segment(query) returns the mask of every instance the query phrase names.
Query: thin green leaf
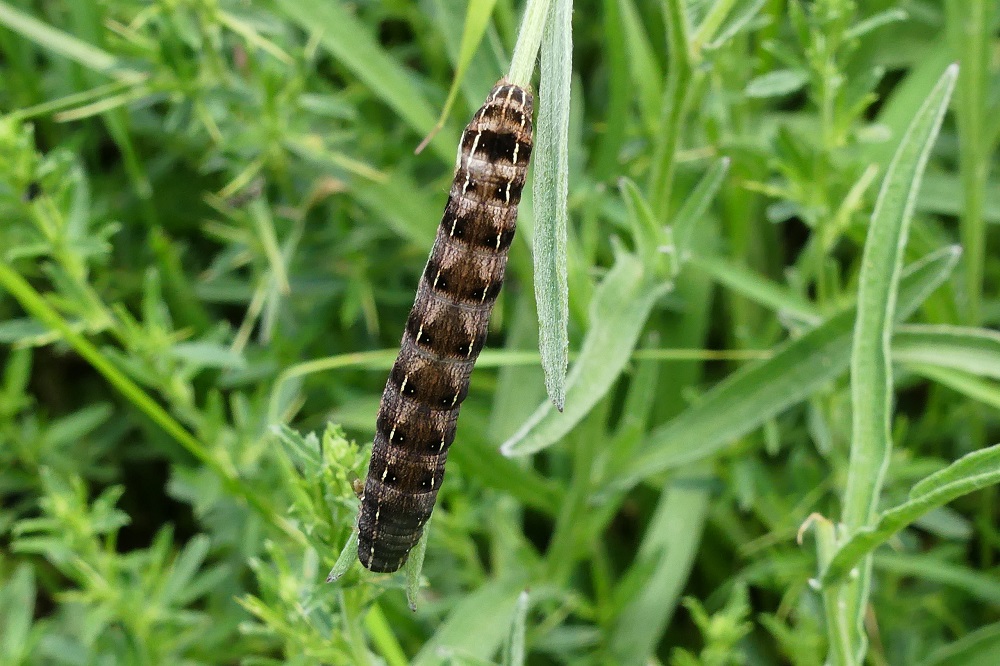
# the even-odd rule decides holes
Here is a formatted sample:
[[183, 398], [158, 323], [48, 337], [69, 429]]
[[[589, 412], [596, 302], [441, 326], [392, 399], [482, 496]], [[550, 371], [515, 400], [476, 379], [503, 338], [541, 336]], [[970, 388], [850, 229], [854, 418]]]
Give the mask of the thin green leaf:
[[[849, 364], [855, 309], [851, 307], [833, 316], [821, 325], [798, 338], [780, 345], [771, 358], [747, 365], [710, 390], [695, 404], [650, 434], [646, 449], [629, 464], [617, 485], [630, 485], [651, 475], [713, 455], [732, 442], [762, 426], [764, 422], [791, 406], [801, 402], [846, 371]], [[959, 256], [958, 248], [949, 247], [927, 256], [911, 266], [901, 285], [899, 303], [896, 310], [898, 320], [907, 318], [952, 271]]]
[[787, 288], [730, 261], [724, 259], [696, 254], [691, 254], [687, 262], [694, 268], [749, 299], [776, 312], [785, 313], [802, 322], [817, 322], [822, 315], [811, 302]]
[[613, 268], [598, 287], [591, 305], [590, 326], [579, 357], [575, 363], [568, 379], [567, 408], [561, 412], [555, 410], [551, 403], [543, 403], [521, 429], [502, 445], [504, 455], [525, 455], [536, 452], [554, 444], [582, 420], [610, 389], [629, 360], [654, 303], [666, 291], [667, 285], [652, 285], [646, 277], [642, 263], [632, 255], [620, 254]]
[[550, 21], [551, 9], [550, 5], [553, 0], [528, 0], [525, 10], [511, 62], [507, 79], [516, 85], [526, 87], [530, 84], [544, 33]]
[[713, 163], [687, 198], [681, 208], [674, 217], [672, 222], [673, 238], [679, 265], [687, 260], [695, 227], [705, 214], [721, 186], [730, 166], [730, 159], [725, 157]]
[[995, 383], [984, 380], [961, 371], [919, 363], [908, 363], [907, 368], [917, 374], [948, 387], [972, 399], [996, 409], [1000, 409], [1000, 388]]
[[470, 0], [466, 13], [457, 63], [451, 86], [437, 122], [434, 127], [421, 144], [417, 147], [415, 152], [421, 152], [426, 145], [444, 125], [459, 90], [460, 85], [488, 26], [490, 17], [496, 4], [496, 0]]
[[[858, 291], [858, 305], [851, 359], [852, 437], [847, 478], [843, 502], [842, 523], [851, 533], [870, 523], [875, 513], [888, 465], [892, 444], [891, 426], [893, 391], [891, 360], [891, 339], [904, 252], [922, 175], [942, 122], [958, 72], [957, 65], [948, 67], [910, 124], [888, 168], [873, 213], [863, 254]], [[862, 566], [862, 572], [838, 592], [838, 604], [846, 608], [850, 622], [848, 629], [855, 660], [860, 663], [868, 647], [863, 623], [870, 587], [871, 559]]]
[[1000, 608], [1000, 580], [988, 571], [978, 571], [970, 568], [964, 563], [960, 564], [944, 561], [940, 558], [928, 557], [926, 552], [900, 553], [889, 550], [879, 550], [874, 555], [875, 569], [911, 578], [916, 578], [938, 584], [952, 586], [973, 598]]
[[628, 58], [628, 64], [632, 83], [637, 93], [639, 107], [643, 122], [649, 133], [656, 132], [662, 98], [662, 87], [663, 75], [641, 17], [632, 0], [616, 0], [622, 21]]
[[177, 343], [171, 347], [169, 353], [171, 357], [194, 365], [209, 368], [243, 369], [248, 365], [244, 356], [240, 353], [220, 344], [205, 341]]
[[957, 66], [950, 66], [911, 124], [886, 174], [872, 218], [864, 251], [858, 291], [858, 312], [851, 363], [853, 428], [850, 466], [844, 500], [843, 521], [851, 529], [864, 525], [874, 514], [891, 446], [892, 375], [890, 365], [892, 326], [904, 251], [921, 177], [942, 121], [957, 75]]
[[326, 579], [326, 583], [331, 583], [336, 581], [344, 575], [358, 560], [357, 552], [359, 536], [357, 529], [352, 529], [349, 538], [328, 575]]
[[554, 405], [561, 410], [566, 399], [566, 371], [568, 364], [568, 334], [567, 207], [569, 166], [568, 143], [570, 111], [570, 89], [572, 61], [571, 16], [572, 4], [570, 0], [554, 0], [551, 6], [543, 40], [538, 117], [534, 157], [533, 199], [536, 224], [534, 238], [535, 293], [539, 320], [539, 346], [548, 394]]
[[933, 652], [920, 666], [995, 666], [997, 654], [1000, 654], [1000, 621], [981, 628], [962, 637], [948, 645]]
[[[364, 83], [373, 93], [387, 104], [420, 136], [427, 136], [435, 126], [435, 116], [432, 108], [412, 79], [412, 75], [387, 54], [370, 33], [369, 28], [342, 4], [320, 0], [278, 0], [278, 4], [287, 16], [308, 32], [317, 32], [319, 41], [326, 50]], [[454, 160], [456, 137], [448, 133], [436, 135], [431, 144], [436, 154], [449, 164]]]
[[850, 28], [844, 35], [846, 39], [857, 39], [883, 26], [898, 22], [904, 21], [908, 18], [908, 14], [904, 10], [897, 8], [891, 8], [877, 13], [859, 22]]
[[0, 658], [5, 663], [13, 664], [28, 663], [34, 642], [31, 637], [32, 624], [36, 601], [36, 588], [35, 577], [32, 567], [26, 563], [20, 563], [12, 573], [7, 576], [0, 590], [0, 626], [4, 627], [0, 635]]
[[519, 596], [516, 604], [509, 634], [504, 648], [501, 662], [502, 666], [523, 666], [525, 659], [525, 638], [527, 615], [530, 605], [530, 596], [528, 591], [523, 591]]
[[440, 664], [440, 655], [443, 650], [451, 650], [469, 657], [487, 659], [493, 655], [502, 642], [513, 617], [526, 580], [520, 575], [497, 578], [483, 585], [456, 604], [436, 632], [415, 657], [412, 662], [414, 666], [428, 666]]
[[924, 479], [913, 488], [907, 501], [881, 514], [875, 523], [858, 531], [839, 548], [823, 574], [823, 584], [831, 584], [844, 577], [878, 546], [925, 514], [962, 496], [1000, 482], [1000, 444], [966, 455], [942, 470]]
[[0, 1], [0, 23], [51, 52], [61, 55], [98, 72], [121, 75], [126, 74], [133, 79], [143, 78], [145, 75], [121, 68], [117, 59], [109, 53], [81, 40], [73, 35], [55, 28], [13, 7], [6, 2]]
[[705, 474], [705, 466], [699, 466], [681, 473], [667, 484], [643, 538], [635, 561], [621, 585], [633, 591], [616, 617], [610, 640], [615, 663], [626, 664], [647, 663], [655, 650], [665, 627], [669, 622], [688, 579], [701, 539], [706, 520], [711, 491], [706, 478], [699, 480], [690, 477]]
[[404, 568], [406, 580], [406, 597], [410, 611], [416, 611], [417, 605], [417, 599], [419, 591], [421, 574], [429, 536], [429, 529], [432, 517], [428, 517], [422, 534], [407, 561]]
[[644, 263], [649, 266], [656, 265], [663, 275], [667, 275], [666, 268], [664, 264], [665, 256], [661, 250], [667, 241], [667, 235], [665, 229], [661, 228], [645, 198], [635, 183], [626, 176], [619, 180], [619, 189], [628, 210], [628, 219], [638, 252]]
[[801, 89], [809, 81], [807, 72], [797, 69], [782, 69], [772, 71], [754, 78], [748, 83], [744, 93], [747, 97], [756, 98], [767, 98], [788, 95]]

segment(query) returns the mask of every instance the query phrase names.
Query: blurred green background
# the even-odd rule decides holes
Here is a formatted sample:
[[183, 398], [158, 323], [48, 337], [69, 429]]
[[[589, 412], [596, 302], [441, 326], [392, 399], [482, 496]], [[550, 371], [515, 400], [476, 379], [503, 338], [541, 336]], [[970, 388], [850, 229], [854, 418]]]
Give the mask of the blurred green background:
[[[522, 207], [506, 281], [462, 416], [429, 537], [417, 612], [407, 609], [403, 576], [375, 576], [357, 566], [335, 584], [322, 583], [352, 529], [378, 402], [447, 195], [460, 129], [508, 67], [524, 5], [514, 1], [416, 0], [4, 0], [0, 16], [0, 664], [823, 664], [838, 632], [828, 599], [810, 581], [820, 572], [814, 533], [800, 526], [839, 520], [854, 483], [850, 360], [864, 244], [889, 162], [921, 106], [948, 99], [935, 85], [950, 62], [962, 67], [940, 135], [923, 134], [931, 151], [924, 179], [897, 175], [915, 207], [885, 205], [909, 230], [893, 345], [893, 447], [883, 487], [873, 487], [879, 511], [902, 504], [917, 481], [1000, 439], [1000, 268], [995, 255], [1000, 208], [996, 147], [1000, 132], [999, 11], [994, 0], [578, 0], [575, 4], [569, 164], [569, 334], [571, 380], [565, 415], [549, 411], [539, 362], [531, 248], [535, 223], [529, 195]], [[997, 664], [1000, 651], [1000, 509], [994, 461], [955, 502], [924, 509], [875, 553], [871, 597], [862, 609], [870, 664]], [[463, 36], [474, 50], [443, 128], [420, 154], [413, 150], [436, 124], [456, 72]], [[859, 390], [854, 407], [879, 412], [892, 395]], [[888, 291], [894, 263], [866, 269]], [[480, 41], [465, 15], [490, 17]], [[532, 455], [504, 457], [498, 447], [507, 441]]]

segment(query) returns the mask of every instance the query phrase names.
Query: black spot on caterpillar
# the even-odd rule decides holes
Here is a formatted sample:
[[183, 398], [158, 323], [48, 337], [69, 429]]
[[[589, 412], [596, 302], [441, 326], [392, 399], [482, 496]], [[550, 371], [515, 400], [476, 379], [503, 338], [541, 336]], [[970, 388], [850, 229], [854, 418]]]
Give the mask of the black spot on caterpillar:
[[473, 366], [485, 342], [489, 318], [502, 284], [532, 146], [532, 94], [501, 79], [465, 129], [447, 205], [416, 294], [415, 303], [408, 318], [399, 353], [382, 396], [370, 465], [363, 491], [358, 526], [358, 556], [364, 567], [377, 572], [393, 572], [402, 567], [431, 513], [443, 478], [447, 453], [453, 441], [460, 407], [466, 396]]

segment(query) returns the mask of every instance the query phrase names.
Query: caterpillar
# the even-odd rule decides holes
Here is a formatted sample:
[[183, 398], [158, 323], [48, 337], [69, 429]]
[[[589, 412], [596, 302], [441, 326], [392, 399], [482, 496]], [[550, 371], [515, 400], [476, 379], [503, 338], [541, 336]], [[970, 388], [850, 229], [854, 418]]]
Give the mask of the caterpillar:
[[490, 314], [503, 282], [509, 248], [514, 236], [518, 206], [532, 149], [533, 97], [529, 91], [501, 79], [463, 132], [448, 200], [403, 333], [400, 352], [393, 366], [382, 395], [371, 459], [362, 495], [358, 524], [358, 558], [366, 568], [377, 573], [398, 571], [421, 536], [442, 483], [448, 451], [454, 439], [460, 407], [467, 394], [471, 372], [485, 342]]

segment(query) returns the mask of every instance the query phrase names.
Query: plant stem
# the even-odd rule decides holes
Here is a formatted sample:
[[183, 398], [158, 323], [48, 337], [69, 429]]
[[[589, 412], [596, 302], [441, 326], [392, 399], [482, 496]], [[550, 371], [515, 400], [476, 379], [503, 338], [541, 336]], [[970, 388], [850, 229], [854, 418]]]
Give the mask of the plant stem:
[[528, 0], [512, 58], [511, 65], [507, 78], [511, 83], [525, 88], [529, 86], [533, 75], [551, 0]]

